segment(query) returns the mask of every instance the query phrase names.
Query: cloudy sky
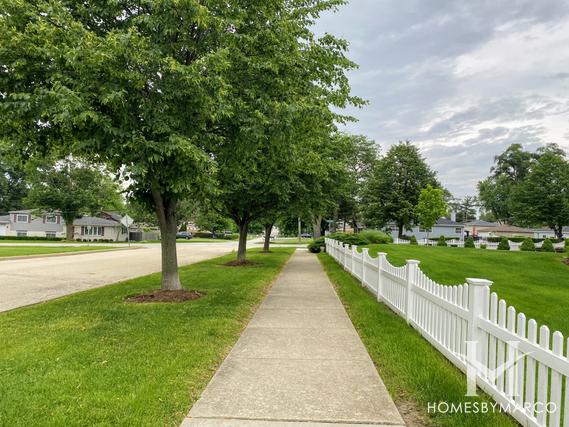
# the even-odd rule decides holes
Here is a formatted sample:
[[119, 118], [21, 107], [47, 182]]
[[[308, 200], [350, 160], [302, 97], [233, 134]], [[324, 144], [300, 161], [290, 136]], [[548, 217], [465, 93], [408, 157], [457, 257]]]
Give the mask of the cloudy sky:
[[349, 125], [349, 132], [364, 134], [378, 142], [384, 152], [389, 145], [408, 138], [417, 144], [446, 187], [457, 196], [476, 195], [476, 183], [487, 174], [495, 156], [512, 143], [520, 143], [532, 150], [544, 143], [555, 142], [569, 150], [569, 2], [564, 0], [495, 0], [491, 1], [419, 0], [352, 0], [335, 13], [323, 15], [317, 26], [317, 32], [329, 32], [350, 42], [350, 58], [359, 64], [360, 68], [350, 74], [354, 93], [368, 100], [370, 104], [360, 110], [350, 111], [360, 122]]

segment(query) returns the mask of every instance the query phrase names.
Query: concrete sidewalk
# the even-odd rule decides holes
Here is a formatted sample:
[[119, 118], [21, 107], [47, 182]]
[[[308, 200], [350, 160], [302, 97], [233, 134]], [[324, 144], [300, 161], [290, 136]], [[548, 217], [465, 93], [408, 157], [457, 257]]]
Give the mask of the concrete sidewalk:
[[294, 426], [405, 425], [316, 256], [303, 250], [297, 250], [238, 341], [182, 424], [183, 427], [205, 427], [264, 426], [283, 427]]

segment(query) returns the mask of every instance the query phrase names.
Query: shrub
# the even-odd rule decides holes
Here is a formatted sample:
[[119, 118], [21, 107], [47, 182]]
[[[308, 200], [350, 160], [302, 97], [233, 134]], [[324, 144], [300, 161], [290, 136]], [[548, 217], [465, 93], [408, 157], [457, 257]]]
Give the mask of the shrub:
[[543, 242], [541, 247], [541, 251], [544, 252], [553, 252], [555, 251], [552, 241], [548, 238], [546, 238]]
[[522, 243], [520, 247], [520, 250], [523, 251], [534, 251], [536, 250], [535, 245], [532, 239], [530, 238], [526, 238]]
[[475, 244], [474, 239], [472, 236], [470, 236], [465, 239], [464, 247], [467, 248], [475, 248]]
[[370, 244], [370, 241], [363, 237], [358, 234], [340, 233], [332, 233], [328, 237], [339, 241], [345, 243], [352, 245], [366, 245]]
[[509, 242], [507, 237], [501, 237], [500, 241], [497, 248], [499, 250], [510, 250]]
[[447, 245], [446, 238], [442, 235], [438, 238], [437, 245], [437, 246], [446, 247]]
[[480, 247], [480, 249], [487, 249], [487, 244], [481, 244]]
[[312, 253], [320, 253], [321, 251], [321, 245], [316, 241], [314, 241], [308, 244], [308, 250]]
[[364, 230], [359, 233], [358, 236], [367, 240], [372, 244], [383, 244], [392, 243], [393, 241], [391, 236], [381, 231], [377, 230]]
[[64, 239], [65, 238], [55, 237], [43, 237], [37, 236], [39, 237], [31, 236], [0, 236], [0, 240], [18, 240], [27, 241], [25, 240], [34, 241], [63, 241]]
[[413, 245], [418, 245], [418, 242], [415, 236], [411, 236], [410, 240], [410, 244]]
[[569, 252], [569, 238], [567, 239], [565, 239], [564, 247], [564, 251], [567, 252]]

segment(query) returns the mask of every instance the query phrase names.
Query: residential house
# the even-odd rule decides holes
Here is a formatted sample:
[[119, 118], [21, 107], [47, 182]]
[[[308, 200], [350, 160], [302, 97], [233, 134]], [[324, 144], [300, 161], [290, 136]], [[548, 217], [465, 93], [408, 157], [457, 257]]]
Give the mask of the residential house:
[[73, 221], [74, 229], [73, 240], [92, 241], [104, 240], [111, 241], [128, 241], [128, 232], [126, 227], [120, 223], [123, 217], [120, 214], [112, 212], [101, 212], [97, 217], [89, 216], [84, 216]]
[[0, 217], [0, 236], [42, 237], [60, 238], [65, 236], [65, 224], [59, 212], [45, 213], [37, 213], [33, 210], [28, 209], [18, 210], [10, 211], [9, 215]]
[[[0, 216], [0, 236], [29, 237], [66, 238], [66, 233], [65, 222], [59, 212], [45, 213], [37, 213], [35, 210], [25, 209], [21, 210], [10, 211], [8, 215]], [[100, 240], [117, 241], [127, 241], [127, 229], [121, 224], [122, 216], [113, 212], [101, 212], [97, 217], [85, 216], [77, 219], [73, 222], [74, 230], [73, 240], [94, 241]]]
[[[534, 236], [532, 237], [541, 239], [546, 238], [557, 238], [557, 237], [552, 229], [545, 227], [537, 229], [534, 229]], [[569, 226], [567, 226], [562, 228], [563, 238], [569, 238]]]
[[[408, 236], [415, 236], [419, 240], [427, 238], [437, 238], [441, 236], [462, 240], [464, 235], [464, 225], [462, 224], [447, 218], [440, 218], [434, 226], [429, 230], [417, 225], [413, 226], [410, 230], [405, 230], [404, 234]], [[386, 231], [391, 234], [394, 239], [397, 238], [398, 232], [397, 227], [394, 223], [390, 223], [387, 228]]]
[[464, 228], [466, 236], [478, 237], [478, 232], [480, 228], [489, 229], [497, 227], [499, 224], [495, 222], [490, 222], [482, 220], [474, 220], [464, 224]]
[[534, 230], [515, 226], [506, 224], [501, 224], [494, 227], [481, 227], [477, 229], [477, 235], [482, 238], [495, 237], [527, 237], [534, 238]]

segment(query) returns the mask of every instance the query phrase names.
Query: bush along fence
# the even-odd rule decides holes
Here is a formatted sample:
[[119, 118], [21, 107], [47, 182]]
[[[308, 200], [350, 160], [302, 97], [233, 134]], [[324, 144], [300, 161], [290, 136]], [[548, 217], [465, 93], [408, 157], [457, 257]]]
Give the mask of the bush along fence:
[[367, 247], [358, 253], [357, 248], [331, 239], [326, 239], [326, 250], [332, 257], [384, 303], [402, 317], [449, 360], [467, 375], [468, 389], [466, 395], [476, 395], [476, 385], [486, 392], [510, 414], [524, 426], [569, 427], [569, 361], [563, 336], [558, 330], [551, 335], [548, 326], [539, 327], [534, 319], [527, 320], [523, 313], [518, 313], [495, 293], [490, 292], [492, 282], [482, 279], [467, 278], [466, 284], [457, 286], [446, 286], [438, 284], [425, 275], [419, 267], [419, 261], [409, 259], [404, 267], [395, 267], [388, 262], [385, 253], [379, 253], [377, 258], [370, 257]]
[[[499, 242], [480, 239], [474, 242], [475, 248], [497, 249], [499, 245]], [[417, 239], [417, 244], [424, 246], [437, 246], [438, 242], [438, 239]], [[447, 246], [460, 247], [465, 247], [465, 240], [453, 239], [446, 239]], [[523, 242], [508, 240], [511, 251], [519, 251]], [[411, 240], [396, 238], [393, 243], [398, 244], [410, 244]], [[563, 242], [552, 243], [555, 250], [560, 250], [564, 248], [565, 243]], [[541, 248], [544, 242], [540, 241], [540, 242], [535, 243], [535, 248]]]

